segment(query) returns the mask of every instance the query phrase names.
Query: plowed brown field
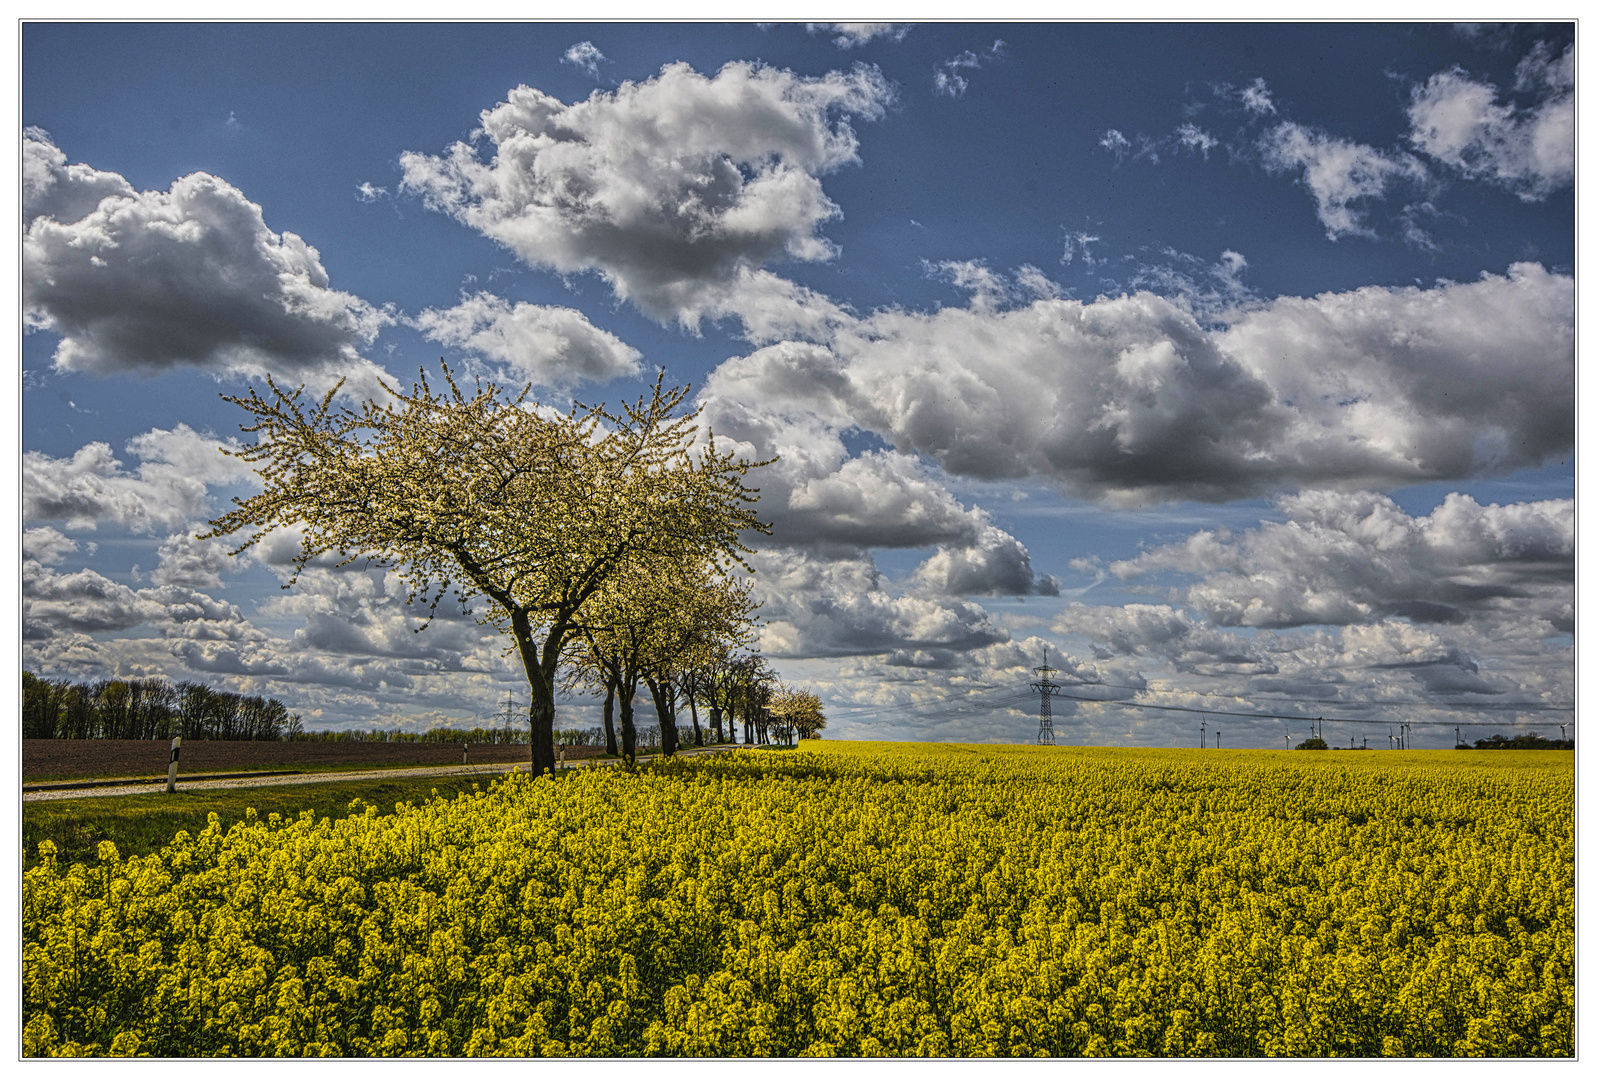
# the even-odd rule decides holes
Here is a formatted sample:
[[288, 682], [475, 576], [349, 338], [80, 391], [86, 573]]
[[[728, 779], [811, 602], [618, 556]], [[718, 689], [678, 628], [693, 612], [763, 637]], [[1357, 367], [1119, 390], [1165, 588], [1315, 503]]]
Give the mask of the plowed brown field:
[[[293, 742], [245, 741], [185, 741], [180, 756], [180, 773], [219, 772], [339, 767], [353, 770], [397, 766], [459, 765], [462, 761], [461, 743]], [[165, 777], [170, 757], [169, 740], [74, 740], [24, 739], [23, 744], [23, 781], [109, 777]], [[467, 760], [471, 764], [515, 763], [529, 760], [526, 744], [471, 744]], [[603, 747], [566, 747], [567, 760], [602, 755]]]

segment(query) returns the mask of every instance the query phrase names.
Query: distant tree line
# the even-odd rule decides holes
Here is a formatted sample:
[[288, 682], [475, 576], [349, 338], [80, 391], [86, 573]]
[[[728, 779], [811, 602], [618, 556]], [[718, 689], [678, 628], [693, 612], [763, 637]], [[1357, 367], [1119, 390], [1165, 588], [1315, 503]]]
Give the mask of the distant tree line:
[[289, 741], [327, 743], [381, 743], [404, 744], [470, 743], [475, 744], [517, 743], [526, 744], [527, 733], [491, 728], [458, 729], [447, 727], [436, 727], [423, 732], [408, 732], [400, 730], [366, 730], [356, 729], [301, 731], [289, 737]]
[[29, 739], [168, 739], [179, 736], [187, 740], [277, 740], [302, 732], [301, 716], [289, 713], [282, 701], [218, 690], [191, 681], [172, 684], [163, 679], [112, 679], [87, 683], [42, 679], [23, 671], [22, 735]]
[[[368, 742], [406, 744], [527, 744], [528, 730], [498, 727], [462, 729], [444, 726], [431, 728], [423, 732], [408, 732], [396, 729], [301, 731], [287, 737], [292, 741], [321, 742]], [[556, 744], [570, 746], [604, 745], [604, 731], [597, 728], [554, 730]]]
[[[1488, 739], [1476, 740], [1473, 745], [1473, 749], [1497, 749], [1574, 750], [1574, 739], [1564, 739], [1550, 740], [1535, 734], [1520, 735], [1510, 738], [1500, 734], [1495, 734]], [[1467, 749], [1472, 748], [1464, 743], [1458, 743], [1456, 749]]]
[[[169, 739], [180, 735], [186, 740], [274, 740], [332, 742], [527, 744], [529, 730], [520, 724], [470, 728], [436, 727], [420, 733], [394, 729], [306, 731], [299, 714], [290, 714], [282, 701], [218, 690], [190, 681], [173, 684], [161, 678], [102, 680], [90, 683], [44, 679], [23, 671], [22, 734], [26, 739]], [[786, 687], [758, 653], [735, 656], [727, 650], [655, 676], [657, 712], [673, 718], [669, 727], [653, 724], [632, 727], [633, 752], [671, 752], [679, 743], [675, 719], [677, 701], [686, 701], [691, 718], [691, 742], [701, 745], [739, 742], [738, 722], [743, 724], [742, 741], [753, 746], [816, 737], [826, 724], [818, 697], [809, 691]], [[603, 727], [558, 729], [552, 732], [556, 746], [603, 746], [611, 755], [621, 752], [614, 721], [615, 692], [606, 695]], [[708, 731], [699, 725], [698, 706], [710, 708]], [[630, 728], [630, 709], [624, 710]]]
[[[529, 734], [527, 728], [512, 727], [464, 728], [436, 727], [423, 732], [407, 732], [396, 729], [301, 731], [287, 738], [293, 741], [344, 743], [436, 744], [440, 743], [484, 745], [505, 744], [526, 746]], [[555, 745], [570, 747], [606, 747], [606, 731], [602, 726], [582, 729], [555, 729], [553, 733]], [[639, 752], [655, 753], [661, 749], [662, 731], [658, 724], [638, 725], [636, 729], [636, 744]]]

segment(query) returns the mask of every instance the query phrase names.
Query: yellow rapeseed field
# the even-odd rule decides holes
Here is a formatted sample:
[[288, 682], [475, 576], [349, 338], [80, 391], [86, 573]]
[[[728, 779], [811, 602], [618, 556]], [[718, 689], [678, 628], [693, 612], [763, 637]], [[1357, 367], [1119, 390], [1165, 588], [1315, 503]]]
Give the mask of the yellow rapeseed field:
[[156, 856], [125, 859], [104, 843], [99, 865], [62, 867], [41, 844], [42, 862], [24, 876], [23, 943], [25, 1054], [282, 1055], [1570, 1055], [1573, 1051], [1573, 766], [1569, 753], [1199, 751], [822, 743], [799, 750], [502, 781], [483, 793], [340, 820], [255, 820], [178, 837]]

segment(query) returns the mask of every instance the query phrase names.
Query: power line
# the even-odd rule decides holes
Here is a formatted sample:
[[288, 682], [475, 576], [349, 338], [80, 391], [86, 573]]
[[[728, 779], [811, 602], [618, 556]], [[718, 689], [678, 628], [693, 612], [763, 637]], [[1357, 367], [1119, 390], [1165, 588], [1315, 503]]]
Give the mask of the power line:
[[[1497, 711], [1547, 711], [1574, 712], [1574, 706], [1560, 706], [1537, 702], [1425, 702], [1401, 699], [1375, 699], [1362, 701], [1337, 700], [1329, 703], [1340, 707], [1415, 706], [1456, 709], [1481, 709]], [[1268, 695], [1240, 694], [1210, 691], [1184, 690], [1166, 690], [1100, 682], [1079, 681], [1068, 685], [1124, 689], [1142, 693], [1185, 694], [1210, 697], [1226, 697], [1238, 700], [1277, 701], [1299, 702], [1301, 698]]]
[[[1307, 721], [1370, 725], [1394, 722], [1388, 719], [1359, 719], [1262, 713], [1248, 713], [1186, 706], [1160, 705], [1112, 699], [1084, 698], [1061, 694], [1057, 696], [1084, 702], [1150, 710], [1192, 713], [1207, 715], [1221, 715], [1258, 720]], [[1468, 726], [1491, 727], [1520, 726], [1559, 726], [1559, 721], [1478, 722], [1435, 721], [1403, 721], [1414, 726]]]
[[[922, 720], [946, 719], [969, 714], [978, 706], [993, 711], [1003, 708], [1023, 711], [1031, 697], [1012, 685], [990, 684], [977, 689], [929, 698], [881, 705], [866, 704], [827, 707], [832, 719], [844, 720], [866, 716], [913, 715]], [[1060, 698], [1092, 704], [1111, 705], [1148, 710], [1221, 715], [1256, 720], [1307, 721], [1360, 724], [1392, 723], [1389, 718], [1345, 718], [1221, 710], [1210, 707], [1163, 705], [1119, 699], [1084, 697], [1055, 692]], [[1459, 703], [1377, 699], [1366, 701], [1340, 701], [1331, 703], [1342, 707], [1396, 707], [1461, 710], [1574, 712], [1573, 706], [1556, 706], [1543, 703], [1495, 702], [1469, 702]], [[1301, 701], [1294, 698], [1229, 694], [1219, 692], [1159, 690], [1122, 684], [1081, 682], [1069, 684], [1083, 688], [1123, 689], [1139, 693], [1170, 694], [1181, 693], [1246, 700]], [[1485, 722], [1419, 721], [1420, 726], [1466, 726], [1477, 727], [1554, 726], [1559, 721]]]
[[[969, 704], [984, 703], [997, 708], [999, 703], [987, 701], [995, 695], [1012, 695], [1017, 709], [1025, 699], [1016, 687], [997, 685], [959, 695], [944, 695], [933, 698], [880, 705], [865, 704], [828, 707], [828, 712], [840, 719], [852, 715], [872, 715], [913, 711], [928, 714], [933, 712], [955, 714]], [[1573, 707], [1554, 706], [1540, 703], [1449, 703], [1393, 699], [1365, 701], [1342, 701], [1331, 703], [1345, 707], [1402, 707], [1456, 710], [1470, 708], [1498, 711], [1542, 711], [1573, 712]], [[1061, 693], [1056, 695], [1078, 701], [1171, 711], [1181, 711], [1273, 719], [1313, 719], [1303, 714], [1277, 714], [1250, 712], [1235, 712], [1211, 708], [1131, 702], [1122, 699], [1080, 697]], [[1140, 693], [1185, 693], [1114, 684], [1086, 682], [1069, 685], [1110, 689], [1125, 689]], [[1243, 695], [1193, 691], [1203, 696], [1228, 697], [1239, 700], [1251, 700]], [[1368, 723], [1388, 722], [1374, 719], [1343, 719], [1335, 722]], [[1301, 701], [1293, 698], [1261, 697], [1252, 700]], [[1554, 721], [1534, 722], [1543, 727]], [[1473, 726], [1493, 726], [1486, 723]]]

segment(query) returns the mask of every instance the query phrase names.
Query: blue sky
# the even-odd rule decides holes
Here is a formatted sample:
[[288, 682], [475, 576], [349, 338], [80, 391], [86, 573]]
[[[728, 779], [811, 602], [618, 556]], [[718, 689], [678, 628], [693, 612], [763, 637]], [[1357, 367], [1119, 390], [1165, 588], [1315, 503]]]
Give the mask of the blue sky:
[[[1219, 723], [1227, 746], [1282, 746], [1307, 726], [1219, 713], [1325, 716], [1330, 739], [1379, 741], [1406, 719], [1417, 745], [1449, 745], [1451, 725], [1566, 720], [1573, 697], [1574, 187], [1572, 26], [1405, 24], [610, 24], [28, 24], [22, 31], [24, 666], [68, 679], [161, 674], [277, 696], [317, 727], [470, 723], [525, 692], [492, 629], [449, 617], [417, 636], [394, 578], [322, 567], [285, 592], [287, 544], [238, 559], [192, 536], [253, 482], [214, 448], [237, 435], [243, 411], [223, 400], [266, 375], [359, 396], [447, 361], [558, 405], [639, 395], [658, 368], [692, 387], [717, 435], [779, 463], [764, 470], [761, 509], [777, 528], [756, 560], [768, 656], [785, 678], [820, 691], [839, 737], [1029, 741], [1037, 731], [1028, 682], [1045, 646], [1073, 698], [1054, 704], [1060, 742], [1185, 746]], [[557, 724], [596, 723], [594, 702], [572, 699]]]

